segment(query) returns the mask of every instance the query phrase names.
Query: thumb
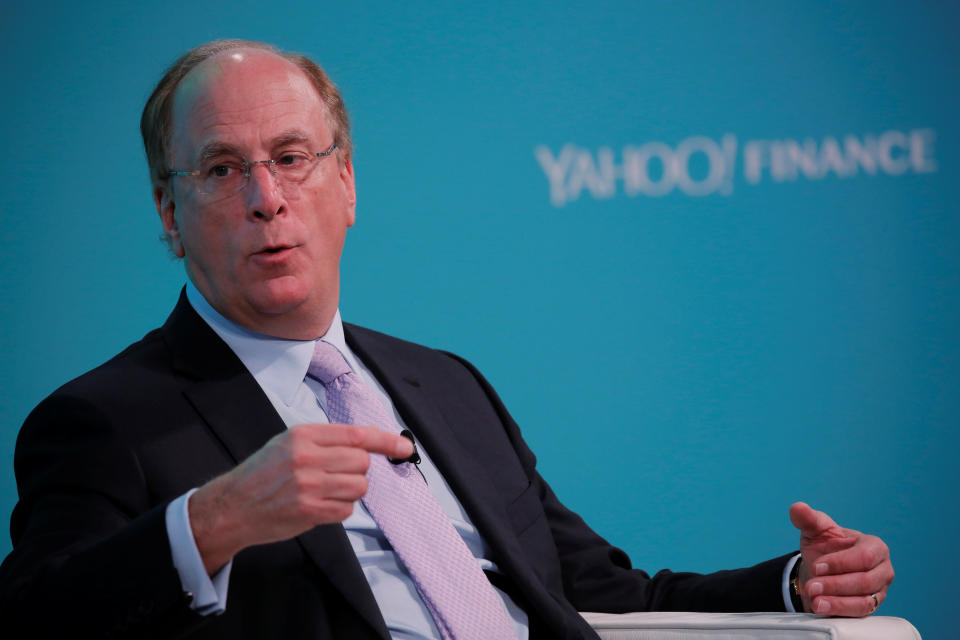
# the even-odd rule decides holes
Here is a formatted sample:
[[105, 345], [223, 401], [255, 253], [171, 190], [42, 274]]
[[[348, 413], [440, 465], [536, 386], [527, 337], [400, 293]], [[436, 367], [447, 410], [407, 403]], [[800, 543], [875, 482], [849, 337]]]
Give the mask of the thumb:
[[805, 503], [798, 502], [791, 505], [789, 512], [791, 521], [804, 537], [814, 538], [831, 529], [839, 529], [838, 525], [825, 513], [815, 510]]

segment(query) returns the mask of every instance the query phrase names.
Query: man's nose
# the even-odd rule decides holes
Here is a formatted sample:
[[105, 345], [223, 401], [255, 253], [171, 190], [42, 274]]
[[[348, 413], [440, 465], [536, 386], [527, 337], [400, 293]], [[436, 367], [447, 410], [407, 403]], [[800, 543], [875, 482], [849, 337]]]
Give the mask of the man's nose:
[[268, 160], [250, 164], [245, 193], [248, 215], [255, 219], [270, 220], [283, 211], [285, 205], [281, 186], [273, 167]]

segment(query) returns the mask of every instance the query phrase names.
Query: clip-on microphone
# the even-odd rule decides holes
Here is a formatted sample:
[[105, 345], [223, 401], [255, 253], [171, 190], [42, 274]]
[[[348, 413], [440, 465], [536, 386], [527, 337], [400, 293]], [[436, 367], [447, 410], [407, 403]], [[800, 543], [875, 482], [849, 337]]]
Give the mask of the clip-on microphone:
[[421, 461], [412, 432], [408, 428], [401, 431], [400, 435], [408, 439], [413, 446], [413, 451], [411, 455], [405, 458], [388, 458], [389, 462], [395, 465], [410, 462], [418, 466]]
[[426, 478], [419, 466], [421, 461], [412, 432], [408, 428], [401, 431], [400, 435], [408, 439], [413, 446], [413, 451], [411, 455], [405, 458], [386, 458], [392, 464], [397, 465], [409, 462], [414, 464], [416, 469], [423, 479], [425, 483], [427, 482]]

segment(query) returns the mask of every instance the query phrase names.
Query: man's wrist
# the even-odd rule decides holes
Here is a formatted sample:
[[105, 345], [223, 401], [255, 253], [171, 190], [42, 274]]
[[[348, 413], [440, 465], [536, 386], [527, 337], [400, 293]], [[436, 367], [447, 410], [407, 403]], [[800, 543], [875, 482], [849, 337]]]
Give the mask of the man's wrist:
[[202, 486], [191, 495], [188, 504], [189, 519], [195, 543], [208, 575], [212, 576], [225, 566], [242, 547], [233, 540], [237, 533], [237, 527], [225, 523], [224, 515], [227, 510], [223, 504], [222, 489], [223, 475]]
[[210, 577], [207, 572], [197, 548], [193, 535], [187, 506], [191, 498], [195, 493], [195, 488], [168, 504], [165, 517], [173, 564], [179, 576], [185, 599], [190, 603], [190, 608], [203, 615], [220, 614], [225, 610], [227, 590], [232, 563], [228, 562], [220, 571]]

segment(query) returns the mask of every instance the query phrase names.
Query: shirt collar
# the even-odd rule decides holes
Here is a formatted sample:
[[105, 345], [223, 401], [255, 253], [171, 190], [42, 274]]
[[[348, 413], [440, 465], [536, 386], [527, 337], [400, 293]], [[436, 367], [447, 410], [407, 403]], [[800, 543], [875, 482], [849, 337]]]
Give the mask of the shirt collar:
[[[288, 406], [292, 405], [295, 396], [306, 375], [313, 354], [315, 340], [289, 340], [266, 335], [242, 327], [224, 317], [212, 307], [192, 283], [188, 281], [186, 288], [187, 299], [196, 312], [234, 352], [254, 377], [262, 388], [275, 394]], [[342, 320], [338, 309], [326, 333], [321, 339], [335, 346], [345, 357], [349, 365], [356, 370], [350, 350], [346, 346]]]

